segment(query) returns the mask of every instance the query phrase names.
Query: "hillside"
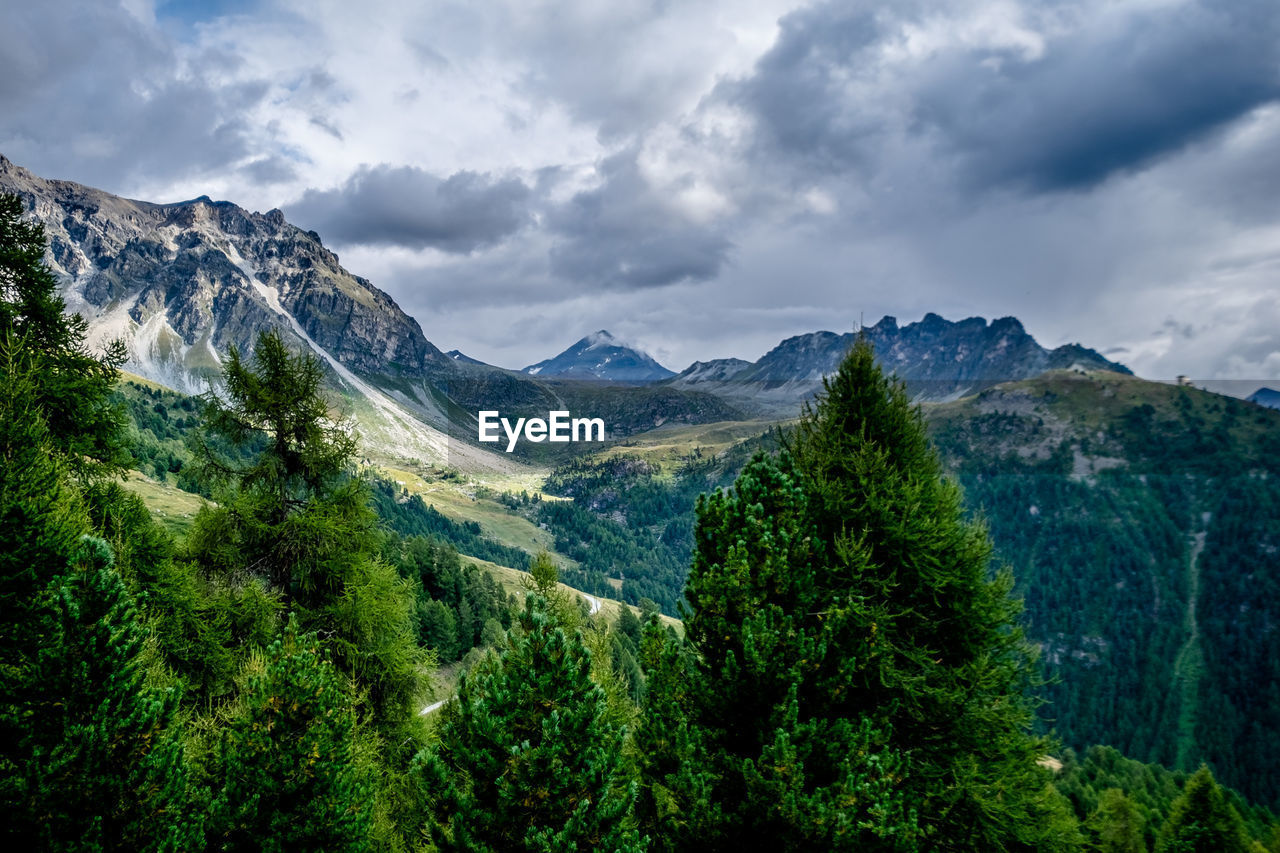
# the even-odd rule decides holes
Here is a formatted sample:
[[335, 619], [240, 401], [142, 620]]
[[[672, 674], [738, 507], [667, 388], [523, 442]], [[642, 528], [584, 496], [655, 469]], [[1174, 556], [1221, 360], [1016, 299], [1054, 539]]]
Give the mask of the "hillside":
[[[964, 487], [968, 504], [986, 518], [1000, 559], [1012, 566], [1025, 603], [1028, 634], [1039, 644], [1049, 681], [1044, 717], [1070, 747], [1109, 742], [1134, 758], [1189, 770], [1206, 760], [1222, 778], [1263, 803], [1280, 797], [1280, 776], [1272, 758], [1280, 745], [1259, 732], [1280, 732], [1280, 718], [1269, 685], [1280, 683], [1279, 574], [1273, 556], [1280, 543], [1280, 413], [1206, 391], [1149, 382], [1111, 371], [1058, 370], [947, 403], [925, 405], [932, 437]], [[761, 439], [715, 444], [712, 439], [760, 435], [756, 424], [650, 432], [553, 472], [547, 488], [572, 498], [574, 509], [537, 510], [559, 541], [613, 542], [619, 553], [649, 553], [649, 558], [625, 565], [622, 582], [601, 550], [592, 563], [605, 577], [579, 577], [586, 590], [620, 586], [623, 600], [633, 600], [641, 585], [668, 578], [677, 592], [682, 579], [667, 567], [688, 565], [695, 495], [729, 483]]]

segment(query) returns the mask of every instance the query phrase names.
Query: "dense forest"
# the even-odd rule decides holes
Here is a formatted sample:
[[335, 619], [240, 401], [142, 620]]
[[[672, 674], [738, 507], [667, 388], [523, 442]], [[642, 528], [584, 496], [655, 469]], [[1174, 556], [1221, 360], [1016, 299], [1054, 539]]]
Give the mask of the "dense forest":
[[[992, 567], [1012, 566], [1029, 636], [1041, 646], [1045, 704], [1040, 725], [1076, 749], [1108, 743], [1129, 756], [1191, 771], [1206, 761], [1229, 783], [1268, 805], [1280, 801], [1273, 757], [1280, 751], [1277, 652], [1276, 549], [1279, 545], [1280, 416], [1258, 406], [1186, 388], [1168, 388], [1132, 379], [1062, 375], [1026, 382], [1004, 411], [985, 411], [1009, 391], [997, 389], [971, 400], [927, 410], [932, 439], [964, 491], [966, 505], [985, 521], [996, 547]], [[732, 482], [753, 449], [776, 446], [777, 436], [766, 434], [714, 459], [689, 458], [667, 468], [628, 456], [582, 459], [556, 468], [547, 490], [573, 498], [573, 508], [535, 509], [566, 549], [590, 540], [609, 544], [595, 554], [584, 548], [575, 582], [590, 591], [608, 591], [606, 577], [626, 578], [619, 595], [632, 602], [644, 595], [676, 613], [693, 544], [692, 523], [696, 495]], [[1046, 400], [1045, 414], [1028, 410], [1023, 395]], [[1103, 459], [1098, 471], [1077, 471], [1080, 459]]]
[[[18, 199], [0, 195], [0, 716], [0, 794], [9, 846], [24, 850], [505, 850], [1280, 851], [1280, 832], [1269, 812], [1218, 784], [1208, 767], [1177, 773], [1103, 749], [1065, 753], [1034, 725], [1042, 679], [1008, 571], [994, 572], [987, 528], [973, 521], [902, 386], [881, 372], [867, 343], [856, 344], [817, 402], [773, 453], [755, 452], [734, 477], [709, 466], [689, 525], [664, 545], [688, 548], [684, 637], [664, 627], [652, 602], [608, 625], [577, 607], [545, 553], [528, 561], [528, 594], [517, 602], [454, 548], [504, 547], [359, 472], [359, 443], [326, 394], [322, 364], [264, 331], [251, 356], [228, 352], [220, 393], [171, 406], [146, 389], [118, 390], [122, 349], [88, 352], [83, 319], [68, 314], [44, 265], [41, 227], [21, 221]], [[211, 498], [177, 540], [119, 480], [133, 465], [189, 483]], [[467, 656], [470, 665], [439, 712], [424, 713], [434, 669]], [[1223, 488], [1219, 500], [1266, 527], [1272, 505], [1251, 490]], [[1208, 530], [1200, 559], [1253, 565]], [[680, 508], [651, 493], [635, 520]], [[1241, 649], [1203, 640], [1205, 673], [1216, 655]]]

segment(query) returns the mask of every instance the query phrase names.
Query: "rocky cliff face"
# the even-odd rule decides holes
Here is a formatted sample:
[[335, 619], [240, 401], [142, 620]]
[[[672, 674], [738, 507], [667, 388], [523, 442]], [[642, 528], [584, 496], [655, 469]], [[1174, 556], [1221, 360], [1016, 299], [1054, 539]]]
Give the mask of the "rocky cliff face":
[[[1058, 368], [1098, 369], [1129, 373], [1127, 368], [1109, 361], [1093, 350], [1072, 344], [1049, 350], [1040, 346], [1015, 318], [1007, 317], [990, 322], [978, 317], [952, 322], [930, 312], [920, 321], [900, 327], [892, 316], [865, 330], [882, 364], [907, 382], [909, 392], [919, 399], [932, 401], [952, 399], [1007, 381], [1027, 378]], [[832, 373], [855, 340], [856, 334], [821, 331], [786, 339], [754, 363], [731, 360], [695, 364], [670, 381], [676, 387], [709, 391], [764, 411], [790, 409], [819, 390], [822, 378]]]
[[358, 374], [414, 373], [449, 362], [424, 336], [416, 321], [404, 314], [389, 296], [341, 267], [337, 256], [323, 246], [318, 235], [291, 226], [277, 209], [264, 214], [249, 212], [229, 202], [214, 202], [206, 197], [165, 205], [129, 200], [74, 183], [40, 178], [0, 156], [0, 190], [20, 193], [30, 211], [46, 225], [50, 266], [63, 278], [68, 306], [87, 317], [94, 338], [123, 337], [129, 346], [131, 371], [185, 390], [197, 390], [231, 344], [250, 352], [259, 331], [273, 327]]

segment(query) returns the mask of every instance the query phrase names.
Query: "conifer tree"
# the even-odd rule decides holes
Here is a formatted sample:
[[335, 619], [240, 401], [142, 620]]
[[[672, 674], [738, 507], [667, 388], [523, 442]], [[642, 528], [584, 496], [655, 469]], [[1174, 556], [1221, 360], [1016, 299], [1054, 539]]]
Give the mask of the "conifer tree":
[[1157, 838], [1155, 853], [1245, 853], [1252, 847], [1240, 815], [1230, 804], [1207, 766], [1202, 767], [1188, 779], [1181, 795], [1174, 802]]
[[980, 851], [1074, 849], [1080, 838], [1061, 819], [1066, 810], [1036, 762], [1047, 746], [1029, 734], [1034, 711], [1024, 692], [1034, 679], [1034, 655], [1017, 626], [1009, 573], [988, 577], [991, 548], [983, 527], [965, 520], [957, 487], [947, 480], [901, 383], [883, 376], [866, 339], [859, 339], [812, 409], [808, 406], [779, 459], [756, 458], [729, 492], [700, 502], [694, 559], [686, 591], [690, 609], [686, 624], [694, 665], [686, 709], [691, 734], [686, 766], [714, 768], [704, 803], [696, 786], [676, 796], [683, 810], [714, 830], [708, 850], [764, 843], [791, 849], [882, 849]]
[[[30, 359], [11, 341], [0, 343], [0, 678], [19, 671], [23, 659], [33, 657], [39, 643], [36, 617], [48, 584], [64, 572], [81, 536], [88, 528], [76, 493], [64, 482], [62, 469], [52, 448], [52, 439], [35, 397], [36, 378]], [[10, 688], [3, 695], [13, 696]]]
[[444, 851], [628, 851], [643, 849], [630, 823], [636, 788], [625, 775], [621, 747], [623, 732], [607, 722], [604, 693], [590, 679], [591, 658], [576, 635], [567, 635], [544, 611], [541, 601], [531, 593], [508, 646], [498, 656], [491, 655], [463, 678], [456, 700], [444, 706], [439, 741], [416, 761], [429, 811], [428, 826], [434, 843]]
[[359, 774], [351, 754], [356, 720], [339, 675], [323, 653], [313, 635], [300, 635], [296, 619], [291, 619], [282, 634], [268, 650], [261, 671], [252, 675], [241, 708], [223, 739], [221, 755], [221, 784], [211, 808], [210, 839], [213, 848], [226, 851], [345, 851], [353, 853], [370, 849], [372, 787]]
[[[390, 744], [405, 741], [396, 731], [413, 722], [421, 678], [431, 660], [416, 646], [412, 588], [380, 555], [382, 536], [366, 488], [353, 471], [356, 441], [349, 423], [331, 414], [335, 407], [322, 387], [323, 369], [314, 355], [290, 353], [276, 331], [260, 334], [252, 359], [247, 363], [233, 347], [225, 365], [225, 399], [211, 392], [205, 399], [206, 432], [195, 440], [205, 474], [220, 487], [218, 506], [201, 510], [186, 543], [189, 551], [205, 567], [230, 577], [257, 575], [295, 609], [303, 629], [323, 632], [339, 670], [353, 679], [366, 699], [374, 721]], [[235, 456], [216, 452], [214, 436], [250, 460], [242, 465]]]
[[521, 579], [524, 586], [543, 600], [546, 612], [568, 631], [574, 630], [581, 623], [581, 615], [573, 597], [559, 585], [559, 570], [549, 552], [543, 548], [531, 558], [528, 571], [528, 576]]
[[[777, 461], [759, 454], [743, 470], [731, 493], [716, 493], [698, 505], [697, 549], [686, 592], [691, 607], [685, 630], [694, 654], [691, 682], [683, 694], [690, 734], [681, 768], [664, 780], [681, 803], [672, 822], [685, 827], [678, 847], [731, 850], [764, 840], [783, 849], [876, 850], [913, 849], [919, 834], [915, 818], [897, 787], [903, 758], [890, 747], [887, 732], [872, 718], [844, 712], [852, 686], [848, 670], [875, 655], [869, 604], [848, 593], [832, 601], [821, 576], [832, 561], [812, 525], [810, 501], [789, 469], [787, 454]], [[843, 669], [822, 670], [839, 653], [845, 654]]]
[[[123, 442], [124, 411], [111, 399], [118, 377], [118, 368], [126, 359], [124, 343], [114, 340], [103, 355], [94, 355], [86, 349], [87, 322], [78, 315], [65, 313], [65, 302], [57, 293], [57, 281], [42, 259], [47, 241], [42, 223], [22, 220], [24, 206], [20, 195], [0, 192], [0, 344], [22, 349], [30, 360], [38, 362], [39, 369], [31, 373], [31, 398], [48, 424], [50, 448], [60, 456], [70, 472], [83, 479], [98, 478], [123, 470], [130, 459]], [[0, 370], [13, 363], [13, 359], [6, 359]]]
[[142, 653], [147, 634], [113, 565], [111, 548], [100, 539], [84, 536], [66, 574], [56, 579], [44, 643], [31, 666], [29, 687], [21, 695], [20, 721], [24, 729], [12, 767], [21, 795], [7, 816], [10, 831], [37, 849], [101, 851], [178, 851], [199, 848], [204, 839], [185, 753], [174, 719], [179, 697], [175, 689], [159, 690], [147, 685]]
[[1086, 825], [1092, 836], [1091, 849], [1103, 853], [1146, 853], [1146, 844], [1143, 837], [1143, 821], [1136, 805], [1121, 789], [1109, 788], [1100, 794], [1098, 807], [1088, 820]]
[[189, 849], [200, 844], [200, 822], [191, 815], [192, 788], [174, 717], [177, 693], [149, 687], [143, 669], [143, 647], [147, 634], [112, 563], [114, 554], [103, 541], [87, 537], [88, 523], [77, 493], [64, 481], [61, 455], [53, 451], [30, 371], [11, 347], [0, 346], [0, 600], [0, 808], [5, 809], [4, 835], [16, 849], [149, 850]]

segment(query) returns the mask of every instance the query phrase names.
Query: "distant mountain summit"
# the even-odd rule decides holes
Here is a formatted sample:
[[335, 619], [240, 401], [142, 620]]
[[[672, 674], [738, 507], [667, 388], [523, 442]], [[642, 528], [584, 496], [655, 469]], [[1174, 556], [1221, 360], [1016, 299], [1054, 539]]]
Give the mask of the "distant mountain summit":
[[[1129, 374], [1129, 369], [1075, 343], [1049, 350], [1041, 347], [1016, 318], [1006, 317], [989, 322], [977, 316], [953, 323], [931, 312], [920, 321], [902, 326], [891, 315], [864, 330], [883, 366], [907, 382], [908, 390], [919, 400], [937, 401], [954, 399], [1006, 381], [1028, 378], [1052, 369], [1108, 370]], [[704, 390], [763, 411], [787, 411], [819, 390], [823, 377], [833, 373], [857, 336], [821, 331], [787, 338], [754, 363], [733, 359], [698, 362], [668, 381], [675, 387]]]
[[488, 366], [486, 363], [468, 356], [459, 350], [455, 349], [445, 353], [446, 356], [458, 363], [484, 366]]
[[1280, 409], [1280, 392], [1268, 387], [1261, 387], [1247, 398], [1248, 401], [1266, 407], [1276, 409]]
[[604, 329], [582, 338], [557, 356], [523, 368], [521, 372], [531, 375], [567, 379], [605, 381], [630, 384], [650, 383], [676, 376], [675, 372], [664, 367], [645, 352], [629, 347]]

